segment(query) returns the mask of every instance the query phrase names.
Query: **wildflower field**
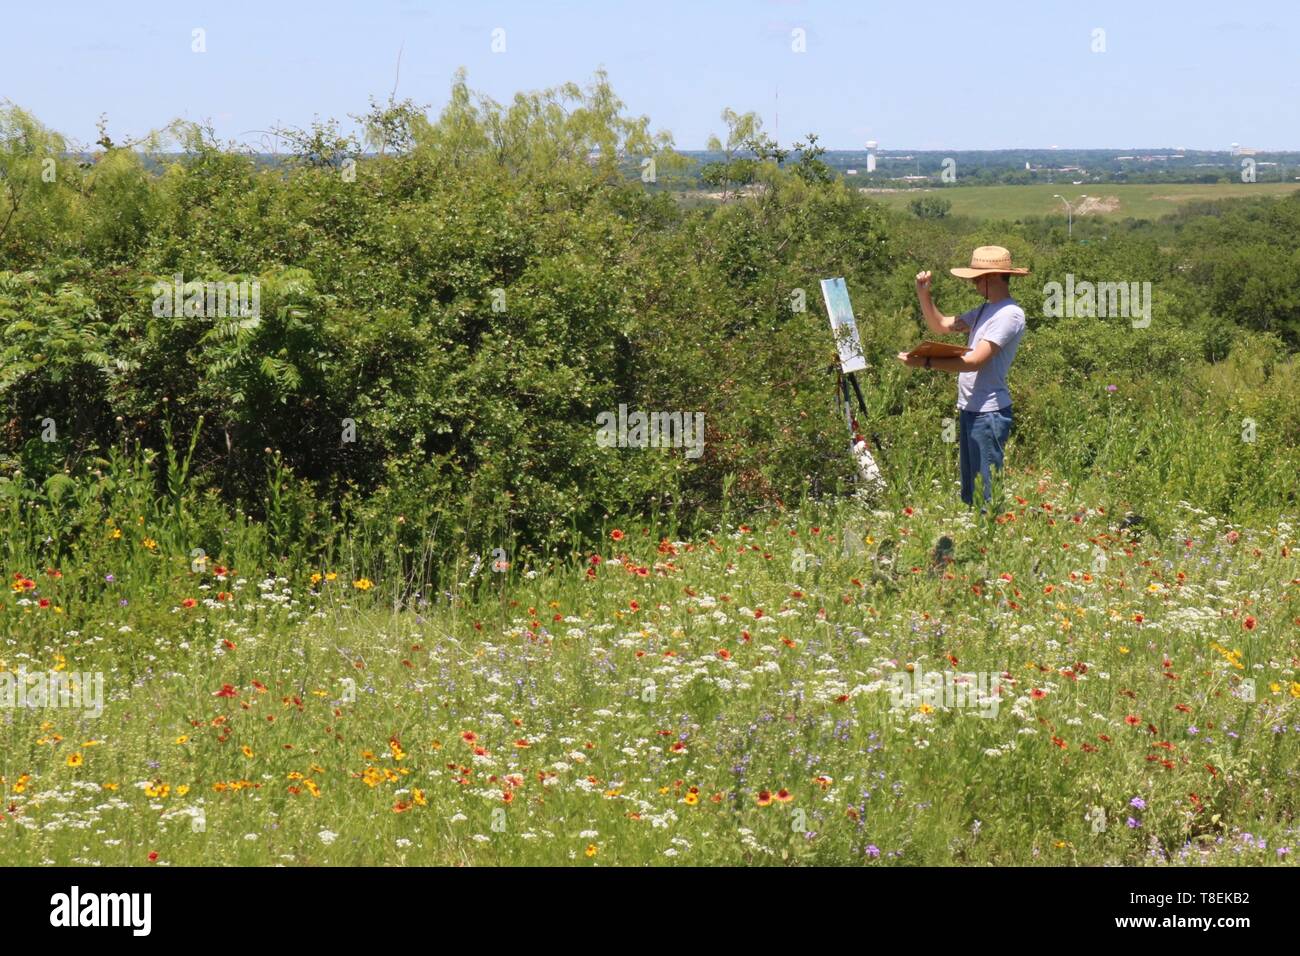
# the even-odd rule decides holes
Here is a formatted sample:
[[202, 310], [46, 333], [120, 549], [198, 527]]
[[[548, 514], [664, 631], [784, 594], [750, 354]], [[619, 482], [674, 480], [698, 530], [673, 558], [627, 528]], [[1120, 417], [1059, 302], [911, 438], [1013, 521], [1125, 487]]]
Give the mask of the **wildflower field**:
[[[469, 565], [453, 590], [403, 598], [346, 568], [247, 567], [237, 552], [196, 559], [167, 549], [167, 519], [120, 513], [85, 535], [83, 554], [65, 567], [11, 566], [0, 618], [0, 667], [104, 677], [103, 714], [80, 708], [9, 709], [0, 723], [0, 864], [243, 864], [1291, 864], [1300, 838], [1299, 568], [1293, 526], [1231, 527], [1188, 505], [1171, 503], [1163, 521], [1127, 529], [1107, 504], [1087, 500], [1050, 474], [1010, 473], [1006, 511], [981, 519], [942, 492], [901, 508], [809, 503], [682, 542], [643, 525], [607, 528], [600, 551], [540, 570]], [[899, 676], [997, 674], [968, 697], [897, 692]]]

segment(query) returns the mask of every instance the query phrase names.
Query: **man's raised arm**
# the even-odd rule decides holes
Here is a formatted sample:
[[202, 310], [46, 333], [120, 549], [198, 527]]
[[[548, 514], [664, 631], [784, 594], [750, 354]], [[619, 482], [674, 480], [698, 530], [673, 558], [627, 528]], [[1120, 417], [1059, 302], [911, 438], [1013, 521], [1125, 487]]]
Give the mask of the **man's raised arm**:
[[957, 317], [944, 315], [933, 302], [931, 295], [931, 281], [932, 277], [930, 271], [922, 271], [916, 275], [916, 288], [919, 303], [928, 328], [937, 335], [941, 335], [963, 330], [965, 326]]

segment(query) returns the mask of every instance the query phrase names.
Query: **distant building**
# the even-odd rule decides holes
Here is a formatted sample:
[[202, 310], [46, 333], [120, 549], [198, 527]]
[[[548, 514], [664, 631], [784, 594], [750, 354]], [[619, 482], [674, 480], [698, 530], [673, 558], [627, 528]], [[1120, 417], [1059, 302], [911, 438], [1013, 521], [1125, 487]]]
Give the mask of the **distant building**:
[[852, 176], [856, 176], [858, 173], [857, 169], [846, 169], [846, 175]]
[[878, 146], [878, 142], [873, 140], [866, 143], [867, 155], [867, 163], [866, 170], [868, 174], [875, 172], [877, 161], [876, 150]]

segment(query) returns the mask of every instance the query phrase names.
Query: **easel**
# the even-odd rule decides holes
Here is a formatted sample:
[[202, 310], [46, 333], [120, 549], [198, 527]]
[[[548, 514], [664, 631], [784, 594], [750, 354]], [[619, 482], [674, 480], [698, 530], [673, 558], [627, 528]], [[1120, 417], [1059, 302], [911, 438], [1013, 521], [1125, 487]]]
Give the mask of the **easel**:
[[862, 492], [879, 492], [885, 488], [884, 478], [870, 450], [870, 444], [862, 431], [858, 416], [854, 411], [855, 399], [857, 411], [865, 422], [867, 414], [866, 404], [856, 376], [857, 371], [864, 370], [866, 366], [844, 278], [821, 279], [821, 287], [832, 329], [837, 341], [837, 363], [829, 368], [837, 373], [837, 391], [850, 437], [850, 452], [853, 456]]

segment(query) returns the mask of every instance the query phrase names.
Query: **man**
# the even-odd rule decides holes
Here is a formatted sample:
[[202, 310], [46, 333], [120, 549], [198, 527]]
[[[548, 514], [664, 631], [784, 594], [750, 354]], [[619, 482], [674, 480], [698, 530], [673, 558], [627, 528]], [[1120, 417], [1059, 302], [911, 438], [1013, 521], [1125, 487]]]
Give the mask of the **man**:
[[957, 374], [959, 422], [958, 435], [962, 501], [973, 505], [975, 474], [982, 476], [984, 501], [991, 501], [992, 470], [1003, 468], [1004, 448], [1012, 429], [1012, 404], [1006, 378], [1026, 326], [1022, 307], [1010, 296], [1009, 277], [1029, 274], [1029, 270], [1012, 266], [1010, 251], [1000, 246], [983, 246], [974, 251], [969, 268], [951, 268], [952, 275], [972, 281], [986, 303], [956, 317], [943, 315], [931, 299], [931, 272], [925, 271], [916, 274], [917, 296], [928, 328], [937, 335], [968, 332], [967, 346], [972, 350], [959, 357], [916, 358], [903, 351], [897, 357], [908, 366], [931, 368]]

